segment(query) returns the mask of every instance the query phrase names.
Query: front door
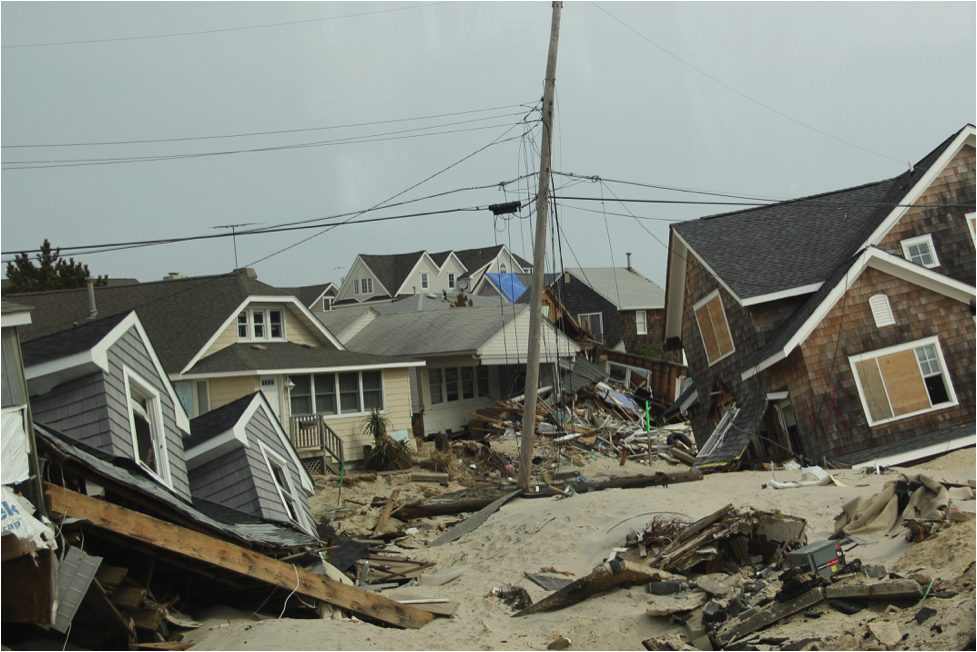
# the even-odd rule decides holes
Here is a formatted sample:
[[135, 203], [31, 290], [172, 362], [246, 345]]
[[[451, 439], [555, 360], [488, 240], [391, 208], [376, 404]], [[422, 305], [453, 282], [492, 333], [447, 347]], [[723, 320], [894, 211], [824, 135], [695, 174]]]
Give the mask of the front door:
[[268, 401], [276, 417], [281, 423], [282, 417], [280, 404], [281, 402], [279, 388], [279, 377], [275, 376], [263, 376], [260, 381], [260, 388], [265, 397]]

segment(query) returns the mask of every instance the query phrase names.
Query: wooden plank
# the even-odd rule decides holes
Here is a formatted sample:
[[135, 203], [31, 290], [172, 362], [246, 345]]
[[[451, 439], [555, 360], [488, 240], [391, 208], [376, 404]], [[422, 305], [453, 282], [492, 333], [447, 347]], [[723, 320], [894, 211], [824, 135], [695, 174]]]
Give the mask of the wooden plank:
[[136, 642], [136, 635], [131, 620], [120, 612], [110, 601], [104, 589], [96, 578], [91, 582], [83, 602], [83, 607], [87, 608], [112, 636], [121, 640], [127, 640], [130, 646]]
[[814, 589], [784, 603], [773, 602], [763, 609], [742, 620], [732, 620], [720, 631], [715, 634], [715, 642], [724, 647], [737, 640], [761, 628], [765, 627], [802, 610], [810, 607], [824, 600], [825, 596], [821, 589]]
[[96, 573], [95, 578], [99, 581], [103, 588], [110, 589], [119, 586], [128, 574], [128, 568], [109, 565], [103, 562], [99, 567]]
[[685, 541], [696, 535], [704, 529], [710, 526], [722, 518], [733, 509], [733, 504], [728, 504], [715, 512], [694, 524], [682, 532], [676, 539], [679, 542]]
[[15, 535], [5, 533], [2, 537], [2, 561], [5, 562], [29, 554], [33, 551], [33, 546], [29, 545], [25, 542], [18, 539]]
[[317, 575], [227, 542], [59, 487], [45, 482], [45, 499], [50, 504], [49, 513], [87, 519], [96, 526], [155, 547], [170, 551], [187, 558], [213, 565], [263, 582], [344, 608], [358, 614], [400, 627], [420, 628], [433, 618], [431, 614]]
[[52, 609], [56, 585], [56, 573], [53, 560], [54, 554], [51, 550], [44, 549], [37, 552], [36, 559], [28, 555], [3, 563], [2, 590], [0, 601], [2, 606], [4, 622], [15, 622], [36, 624], [48, 628], [52, 623]]
[[391, 494], [382, 512], [374, 531], [374, 535], [379, 535], [382, 531], [390, 517], [391, 512], [395, 503], [398, 498], [400, 493], [400, 489], [395, 489]]
[[923, 597], [923, 592], [921, 586], [913, 580], [907, 579], [897, 579], [871, 583], [859, 583], [851, 582], [832, 585], [825, 589], [826, 597], [830, 599], [881, 600], [887, 601], [910, 599], [917, 600]]
[[110, 600], [115, 606], [131, 609], [135, 609], [139, 607], [148, 594], [148, 590], [140, 587], [125, 586], [121, 586], [114, 591], [110, 596]]
[[929, 408], [930, 404], [928, 392], [924, 383], [915, 351], [910, 349], [905, 351], [880, 357], [878, 359], [879, 366], [892, 407], [895, 416]]
[[195, 643], [185, 642], [168, 641], [166, 642], [162, 642], [140, 643], [136, 644], [136, 649], [145, 650], [187, 650], [193, 647]]

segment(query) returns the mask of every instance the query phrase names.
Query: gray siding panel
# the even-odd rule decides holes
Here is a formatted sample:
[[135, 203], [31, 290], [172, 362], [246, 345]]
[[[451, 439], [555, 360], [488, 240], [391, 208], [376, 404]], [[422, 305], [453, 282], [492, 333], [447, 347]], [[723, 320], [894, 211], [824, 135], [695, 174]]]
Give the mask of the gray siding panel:
[[190, 486], [186, 466], [181, 433], [177, 427], [175, 405], [169, 394], [169, 379], [159, 377], [148, 350], [133, 326], [108, 351], [110, 373], [106, 379], [109, 416], [113, 437], [123, 455], [133, 457], [132, 438], [129, 425], [128, 405], [122, 367], [127, 367], [154, 388], [159, 394], [164, 426], [170, 472], [174, 491], [183, 498], [190, 500]]
[[260, 504], [251, 471], [251, 462], [247, 451], [243, 446], [231, 452], [208, 462], [190, 471], [190, 486], [192, 494], [197, 497], [206, 499], [255, 516], [261, 517]]
[[26, 400], [22, 393], [17, 363], [18, 357], [15, 348], [16, 333], [13, 327], [3, 328], [2, 339], [2, 358], [3, 372], [2, 395], [2, 408], [26, 404]]
[[[34, 420], [60, 431], [69, 436], [110, 455], [120, 455], [124, 454], [112, 435], [105, 391], [105, 380], [102, 373], [97, 373], [60, 384], [43, 396], [31, 397], [31, 408]], [[85, 397], [93, 394], [97, 395], [94, 399]]]

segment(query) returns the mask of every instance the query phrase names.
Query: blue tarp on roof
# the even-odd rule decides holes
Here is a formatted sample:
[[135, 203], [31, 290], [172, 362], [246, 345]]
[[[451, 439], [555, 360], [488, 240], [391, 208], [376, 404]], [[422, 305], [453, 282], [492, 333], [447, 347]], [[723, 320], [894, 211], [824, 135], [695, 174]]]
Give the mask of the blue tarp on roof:
[[508, 301], [515, 303], [526, 290], [526, 286], [519, 280], [516, 274], [512, 273], [489, 273], [487, 275], [494, 284], [503, 294]]

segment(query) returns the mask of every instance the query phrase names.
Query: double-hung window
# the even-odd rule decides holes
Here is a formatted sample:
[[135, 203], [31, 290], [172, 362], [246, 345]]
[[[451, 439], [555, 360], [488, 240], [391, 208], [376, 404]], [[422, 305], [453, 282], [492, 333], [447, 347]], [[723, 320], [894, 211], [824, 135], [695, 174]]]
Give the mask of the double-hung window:
[[646, 311], [642, 310], [636, 312], [636, 335], [647, 335], [648, 331], [647, 328], [647, 316]]
[[603, 343], [604, 339], [601, 313], [578, 314], [578, 322], [583, 329], [588, 332], [593, 340]]
[[178, 398], [185, 410], [187, 415], [192, 419], [209, 411], [209, 392], [208, 381], [204, 380], [200, 381], [175, 381], [174, 388]]
[[448, 277], [448, 287], [449, 289], [453, 289], [456, 287], [455, 274], [449, 272]]
[[953, 406], [958, 403], [947, 369], [938, 338], [934, 336], [904, 344], [850, 357], [850, 361], [862, 404], [871, 426], [931, 411]]
[[360, 279], [354, 281], [354, 294], [373, 294], [373, 279], [369, 277]]
[[134, 458], [138, 465], [168, 486], [170, 482], [164, 424], [161, 410], [160, 393], [151, 385], [124, 366], [123, 373]]
[[279, 309], [251, 307], [240, 312], [237, 318], [237, 332], [239, 341], [256, 341], [279, 340], [285, 339], [285, 324], [284, 311]]
[[721, 298], [717, 289], [715, 290], [694, 305], [693, 309], [707, 356], [709, 366], [730, 355], [735, 351]]
[[261, 442], [260, 446], [268, 469], [274, 482], [278, 494], [289, 519], [297, 524], [301, 524], [297, 496], [288, 469], [288, 464], [280, 457], [274, 453]]
[[289, 391], [291, 414], [296, 415], [318, 414], [327, 416], [357, 414], [375, 409], [384, 410], [382, 371], [363, 371], [304, 375], [290, 375], [293, 386]]
[[901, 245], [906, 259], [925, 267], [930, 268], [938, 267], [940, 265], [933, 242], [931, 234], [907, 239], [901, 241]]
[[431, 401], [432, 405], [472, 400], [478, 397], [488, 396], [489, 390], [489, 367], [481, 366], [475, 367], [453, 367], [441, 369], [436, 368], [428, 370]]
[[429, 273], [421, 273], [420, 277], [421, 281], [421, 289], [429, 289], [430, 285], [429, 284]]

